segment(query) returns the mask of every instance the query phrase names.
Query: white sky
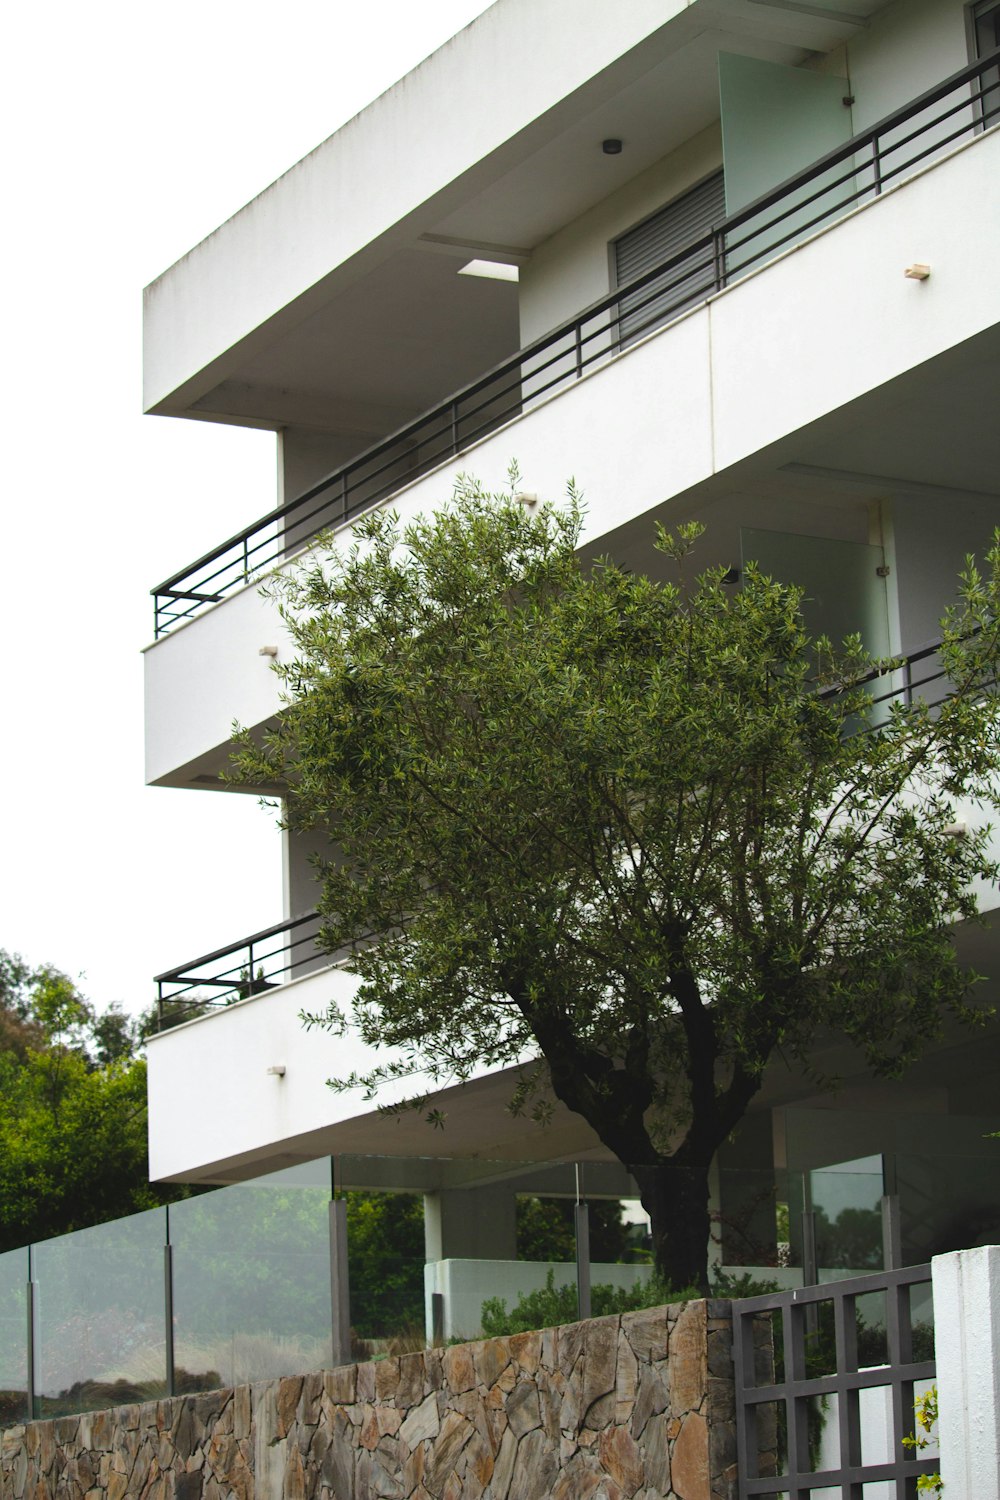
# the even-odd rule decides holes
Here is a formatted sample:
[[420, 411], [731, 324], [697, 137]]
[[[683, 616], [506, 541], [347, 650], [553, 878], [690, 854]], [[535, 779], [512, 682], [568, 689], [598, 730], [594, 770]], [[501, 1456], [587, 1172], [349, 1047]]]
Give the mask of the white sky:
[[0, 244], [4, 297], [0, 370], [5, 438], [0, 643], [5, 665], [0, 726], [0, 778], [5, 800], [0, 867], [0, 946], [81, 976], [84, 990], [102, 1007], [116, 999], [135, 1012], [153, 999], [151, 975], [281, 918], [278, 834], [252, 798], [142, 787], [142, 648], [153, 634], [150, 586], [274, 504], [274, 439], [270, 434], [141, 415], [140, 327], [142, 287], [487, 5], [487, 0], [282, 0], [183, 0], [168, 7], [141, 0], [55, 0], [55, 4], [10, 6], [5, 17], [0, 115], [5, 229]]

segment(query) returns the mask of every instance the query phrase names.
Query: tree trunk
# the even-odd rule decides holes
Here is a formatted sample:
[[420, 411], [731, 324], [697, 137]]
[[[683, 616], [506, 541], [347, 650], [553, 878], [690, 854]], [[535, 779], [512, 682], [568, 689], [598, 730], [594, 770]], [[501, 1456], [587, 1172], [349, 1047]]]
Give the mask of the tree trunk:
[[638, 1183], [643, 1207], [650, 1216], [655, 1267], [660, 1277], [677, 1291], [696, 1286], [703, 1294], [708, 1292], [708, 1258], [710, 1233], [708, 1163], [674, 1158], [661, 1160], [651, 1165], [631, 1165], [630, 1170]]

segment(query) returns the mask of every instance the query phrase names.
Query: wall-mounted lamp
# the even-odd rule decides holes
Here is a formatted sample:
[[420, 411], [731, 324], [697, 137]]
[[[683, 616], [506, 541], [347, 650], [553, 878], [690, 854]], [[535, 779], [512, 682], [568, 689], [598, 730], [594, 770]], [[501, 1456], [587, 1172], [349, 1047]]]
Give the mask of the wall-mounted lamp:
[[515, 502], [528, 507], [532, 507], [538, 503], [538, 494], [534, 492], [516, 491], [513, 497]]
[[968, 825], [963, 821], [950, 824], [943, 827], [941, 831], [943, 836], [954, 838], [965, 838], [968, 834]]
[[739, 583], [740, 577], [740, 569], [732, 565], [723, 575], [721, 581], [725, 585], [734, 586]]
[[620, 138], [607, 138], [602, 141], [602, 151], [605, 155], [614, 156], [622, 153], [623, 143]]
[[904, 269], [904, 275], [906, 278], [921, 281], [928, 279], [931, 273], [931, 269], [929, 265], [925, 263], [914, 263]]
[[266, 645], [259, 648], [258, 654], [262, 657], [268, 657], [272, 659], [276, 659], [279, 653], [279, 648], [275, 645]]
[[286, 1067], [284, 1063], [269, 1066], [266, 1071], [268, 1076], [272, 1076], [280, 1078], [284, 1077], [286, 1073]]

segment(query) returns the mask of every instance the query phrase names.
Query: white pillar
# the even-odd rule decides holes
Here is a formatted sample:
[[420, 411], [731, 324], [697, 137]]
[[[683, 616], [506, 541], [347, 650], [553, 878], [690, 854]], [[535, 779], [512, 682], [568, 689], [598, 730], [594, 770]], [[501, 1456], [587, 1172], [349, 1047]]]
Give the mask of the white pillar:
[[955, 1252], [935, 1257], [932, 1262], [935, 1338], [939, 1415], [938, 1429], [944, 1494], [958, 1500], [1000, 1500], [1000, 1245]]

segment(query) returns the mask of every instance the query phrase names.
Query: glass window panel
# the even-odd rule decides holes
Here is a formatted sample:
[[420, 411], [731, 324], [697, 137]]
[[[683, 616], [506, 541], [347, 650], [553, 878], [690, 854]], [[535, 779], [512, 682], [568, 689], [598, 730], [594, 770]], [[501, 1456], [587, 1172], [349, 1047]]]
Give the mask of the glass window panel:
[[373, 1356], [381, 1352], [400, 1353], [425, 1347], [424, 1236], [424, 1197], [416, 1193], [356, 1190], [347, 1193], [351, 1327], [356, 1340], [365, 1344], [355, 1350], [358, 1357]]
[[549, 1163], [474, 1158], [359, 1156], [337, 1157], [337, 1182], [348, 1198], [352, 1328], [373, 1355], [408, 1347], [422, 1326], [424, 1340], [476, 1337], [576, 1320], [577, 1315], [576, 1206], [578, 1188], [588, 1212], [592, 1309], [596, 1315], [646, 1305], [652, 1268], [647, 1219], [640, 1209], [636, 1181], [617, 1163], [597, 1162]]
[[749, 1452], [750, 1467], [749, 1478], [779, 1478], [787, 1472], [787, 1419], [784, 1401], [755, 1403], [747, 1412], [751, 1434]]
[[[811, 1397], [807, 1404], [807, 1416], [810, 1463], [814, 1472], [823, 1472], [837, 1468], [841, 1461], [841, 1450], [839, 1420], [839, 1398], [835, 1392]], [[824, 1487], [812, 1492], [811, 1500], [841, 1500], [841, 1490]]]
[[171, 1205], [170, 1216], [174, 1295], [175, 1384], [177, 1391], [209, 1389], [328, 1367], [331, 1361], [331, 1322], [329, 1234], [330, 1162], [326, 1158]]
[[33, 1247], [37, 1333], [35, 1377], [38, 1415], [45, 1417], [158, 1398], [166, 1393], [163, 1251], [165, 1240], [165, 1210], [156, 1209], [43, 1242]]
[[26, 1247], [0, 1254], [0, 1428], [25, 1421], [27, 1414], [27, 1307], [28, 1253]]
[[858, 1367], [862, 1369], [885, 1365], [888, 1360], [886, 1295], [883, 1291], [871, 1293], [857, 1299], [855, 1305], [857, 1337]]
[[792, 1310], [793, 1317], [801, 1317], [801, 1330], [804, 1340], [806, 1378], [814, 1379], [836, 1373], [837, 1364], [834, 1304], [832, 1300], [822, 1300]]

